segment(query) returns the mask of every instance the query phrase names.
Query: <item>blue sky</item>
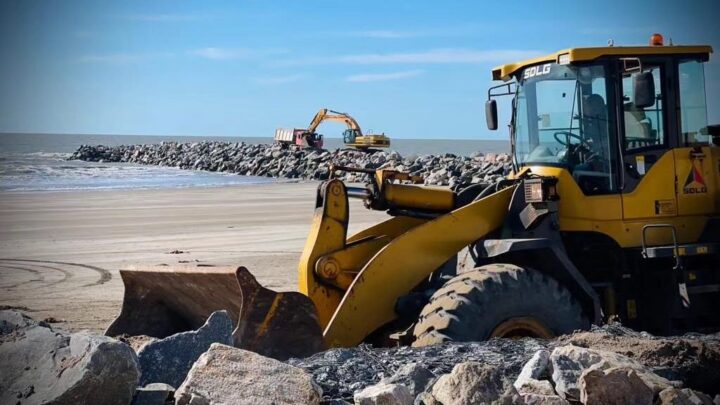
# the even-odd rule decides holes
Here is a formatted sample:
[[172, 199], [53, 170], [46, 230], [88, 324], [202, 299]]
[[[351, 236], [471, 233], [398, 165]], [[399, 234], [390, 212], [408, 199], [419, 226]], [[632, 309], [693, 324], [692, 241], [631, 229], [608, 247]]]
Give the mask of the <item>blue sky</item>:
[[[485, 129], [483, 106], [493, 66], [572, 46], [603, 46], [611, 37], [617, 45], [645, 44], [652, 32], [660, 32], [678, 44], [709, 44], [720, 52], [720, 3], [713, 1], [524, 1], [508, 2], [450, 1], [136, 1], [72, 1], [0, 0], [0, 132], [45, 132], [106, 134], [271, 136], [276, 127], [306, 126], [318, 108], [327, 107], [351, 113], [366, 130], [382, 131], [395, 138], [506, 138], [506, 130], [491, 132]], [[720, 63], [716, 54], [705, 71], [709, 94], [720, 94]], [[710, 122], [720, 123], [720, 97], [708, 97]], [[337, 137], [342, 129], [329, 124], [320, 132]]]

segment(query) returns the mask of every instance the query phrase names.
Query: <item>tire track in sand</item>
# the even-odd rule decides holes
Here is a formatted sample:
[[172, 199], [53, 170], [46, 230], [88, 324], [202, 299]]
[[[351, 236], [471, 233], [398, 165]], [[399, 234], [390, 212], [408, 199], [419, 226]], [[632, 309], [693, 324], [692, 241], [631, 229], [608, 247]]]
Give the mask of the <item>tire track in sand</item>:
[[[112, 278], [112, 273], [108, 270], [100, 267], [70, 262], [25, 259], [5, 258], [0, 258], [0, 261], [19, 262], [32, 263], [39, 267], [42, 264], [52, 264], [61, 265], [84, 268], [99, 273], [99, 279], [93, 283], [83, 285], [80, 287], [89, 287], [97, 285], [101, 285], [111, 280]], [[73, 276], [70, 271], [58, 269], [51, 266], [42, 266], [63, 272], [67, 276], [62, 281], [64, 281]]]
[[14, 289], [20, 286], [31, 283], [36, 282], [41, 282], [45, 280], [44, 276], [42, 275], [40, 271], [34, 269], [22, 267], [8, 265], [4, 264], [0, 264], [0, 268], [12, 270], [16, 270], [27, 271], [41, 278], [34, 278], [23, 282], [2, 286], [2, 288], [10, 289]]

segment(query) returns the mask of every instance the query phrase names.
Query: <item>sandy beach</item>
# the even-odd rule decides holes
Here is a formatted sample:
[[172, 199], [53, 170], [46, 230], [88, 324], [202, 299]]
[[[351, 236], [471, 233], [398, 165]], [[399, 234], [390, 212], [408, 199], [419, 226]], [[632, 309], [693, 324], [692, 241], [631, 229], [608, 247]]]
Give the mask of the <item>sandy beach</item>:
[[[122, 300], [123, 286], [117, 270], [129, 266], [147, 264], [203, 263], [243, 265], [249, 268], [263, 285], [279, 290], [296, 290], [296, 267], [312, 219], [317, 182], [182, 189], [81, 191], [73, 192], [0, 192], [0, 306], [24, 307], [35, 319], [56, 318], [62, 327], [70, 330], [87, 329], [101, 332], [118, 312]], [[386, 214], [365, 209], [360, 200], [351, 200], [351, 232], [383, 220]]]

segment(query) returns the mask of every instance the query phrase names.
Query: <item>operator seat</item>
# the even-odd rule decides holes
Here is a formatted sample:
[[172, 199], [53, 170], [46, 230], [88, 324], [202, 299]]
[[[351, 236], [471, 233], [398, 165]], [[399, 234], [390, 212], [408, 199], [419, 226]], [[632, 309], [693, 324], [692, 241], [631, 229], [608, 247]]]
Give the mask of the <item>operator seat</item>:
[[583, 101], [583, 131], [587, 139], [592, 140], [593, 152], [600, 155], [605, 160], [608, 156], [608, 130], [607, 109], [603, 97], [597, 94], [591, 94]]
[[582, 123], [584, 137], [588, 142], [591, 149], [586, 156], [593, 159], [575, 166], [573, 176], [578, 184], [585, 194], [601, 194], [611, 191], [610, 179], [607, 165], [610, 157], [607, 109], [604, 98], [597, 94], [592, 94], [583, 99]]

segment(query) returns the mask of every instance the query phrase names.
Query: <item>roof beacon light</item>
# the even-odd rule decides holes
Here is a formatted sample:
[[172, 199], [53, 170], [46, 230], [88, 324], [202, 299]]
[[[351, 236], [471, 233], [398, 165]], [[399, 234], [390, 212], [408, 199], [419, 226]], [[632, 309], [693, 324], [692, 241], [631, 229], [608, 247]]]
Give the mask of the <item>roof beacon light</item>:
[[653, 46], [663, 46], [664, 42], [663, 36], [662, 35], [658, 33], [653, 33], [650, 39], [650, 45]]

